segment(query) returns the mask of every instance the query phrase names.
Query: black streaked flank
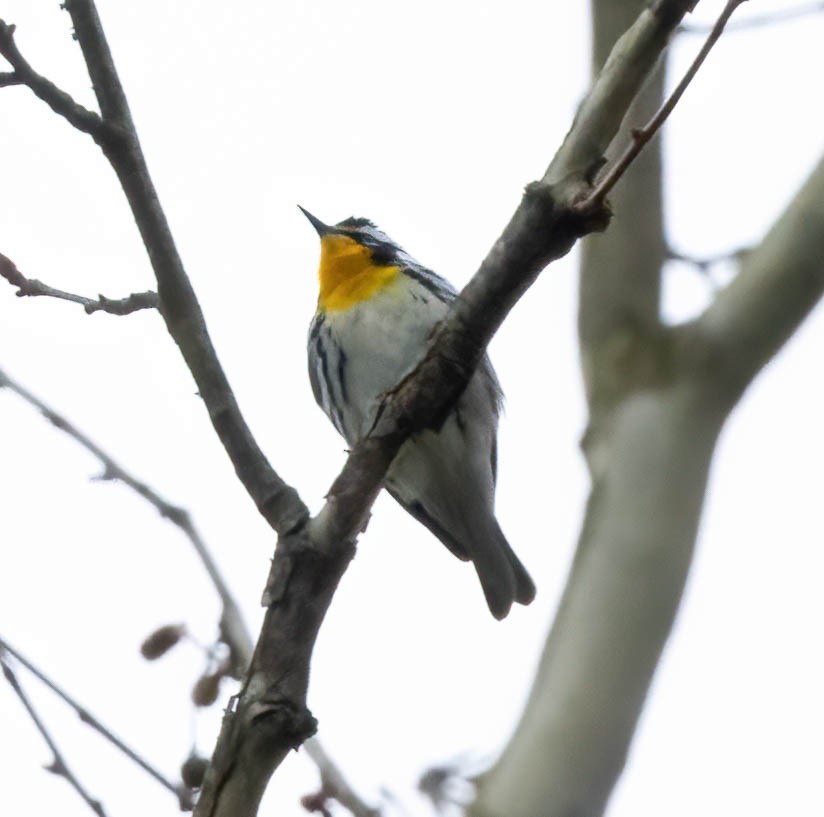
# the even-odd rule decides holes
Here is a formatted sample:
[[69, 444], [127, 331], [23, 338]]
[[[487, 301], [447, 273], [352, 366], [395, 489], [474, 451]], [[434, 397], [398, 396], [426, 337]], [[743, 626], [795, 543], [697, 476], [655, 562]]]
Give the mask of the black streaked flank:
[[334, 424], [339, 433], [344, 434], [344, 428], [341, 408], [335, 398], [332, 379], [330, 379], [329, 372], [328, 359], [324, 342], [324, 338], [318, 333], [315, 345], [316, 352], [321, 365], [320, 379], [326, 384], [328, 405], [329, 410]]
[[336, 342], [336, 347], [339, 355], [337, 371], [341, 401], [346, 405], [349, 401], [347, 392], [345, 368], [346, 369], [347, 356], [340, 344]]

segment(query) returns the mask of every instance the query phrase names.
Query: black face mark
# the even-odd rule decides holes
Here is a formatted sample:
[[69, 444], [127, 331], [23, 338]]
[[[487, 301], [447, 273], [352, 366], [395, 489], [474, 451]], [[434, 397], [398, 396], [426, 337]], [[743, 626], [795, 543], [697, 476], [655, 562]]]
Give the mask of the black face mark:
[[380, 241], [368, 232], [369, 229], [377, 230], [376, 225], [368, 219], [359, 217], [350, 217], [335, 225], [335, 231], [348, 236], [371, 250], [374, 263], [379, 266], [387, 266], [399, 264], [398, 254], [401, 249], [390, 242]]

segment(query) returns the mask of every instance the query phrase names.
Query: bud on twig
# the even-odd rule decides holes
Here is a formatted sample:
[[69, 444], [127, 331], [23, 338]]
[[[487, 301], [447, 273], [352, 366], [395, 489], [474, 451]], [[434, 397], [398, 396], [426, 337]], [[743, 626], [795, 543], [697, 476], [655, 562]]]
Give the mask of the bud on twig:
[[181, 779], [185, 786], [190, 789], [197, 789], [201, 786], [208, 764], [208, 760], [202, 756], [193, 751], [181, 766]]
[[192, 690], [191, 697], [194, 704], [199, 707], [207, 707], [212, 705], [216, 700], [218, 696], [220, 683], [225, 674], [221, 669], [216, 672], [202, 675], [198, 680]]
[[140, 649], [142, 656], [147, 660], [156, 660], [177, 644], [185, 632], [185, 625], [166, 625], [157, 629], [148, 636], [143, 642]]

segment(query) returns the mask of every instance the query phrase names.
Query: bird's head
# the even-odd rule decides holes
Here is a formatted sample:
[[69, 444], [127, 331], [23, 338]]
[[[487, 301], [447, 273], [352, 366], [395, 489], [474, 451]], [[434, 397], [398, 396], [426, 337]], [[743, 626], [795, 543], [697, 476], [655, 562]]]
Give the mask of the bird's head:
[[305, 216], [315, 228], [321, 240], [321, 255], [318, 275], [320, 284], [319, 307], [325, 311], [341, 311], [371, 297], [394, 281], [405, 261], [405, 252], [368, 219], [351, 217], [334, 225], [327, 225], [300, 206]]

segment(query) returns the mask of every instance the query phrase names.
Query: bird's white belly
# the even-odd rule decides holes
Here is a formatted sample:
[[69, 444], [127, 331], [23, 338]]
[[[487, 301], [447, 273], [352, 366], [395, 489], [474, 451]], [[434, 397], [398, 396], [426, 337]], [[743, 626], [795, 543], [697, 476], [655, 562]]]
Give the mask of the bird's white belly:
[[345, 375], [349, 409], [346, 413], [347, 437], [359, 437], [370, 429], [379, 400], [384, 393], [399, 382], [422, 359], [432, 328], [446, 315], [447, 307], [417, 282], [402, 278], [371, 298], [345, 311], [327, 314], [327, 324], [346, 353]]

